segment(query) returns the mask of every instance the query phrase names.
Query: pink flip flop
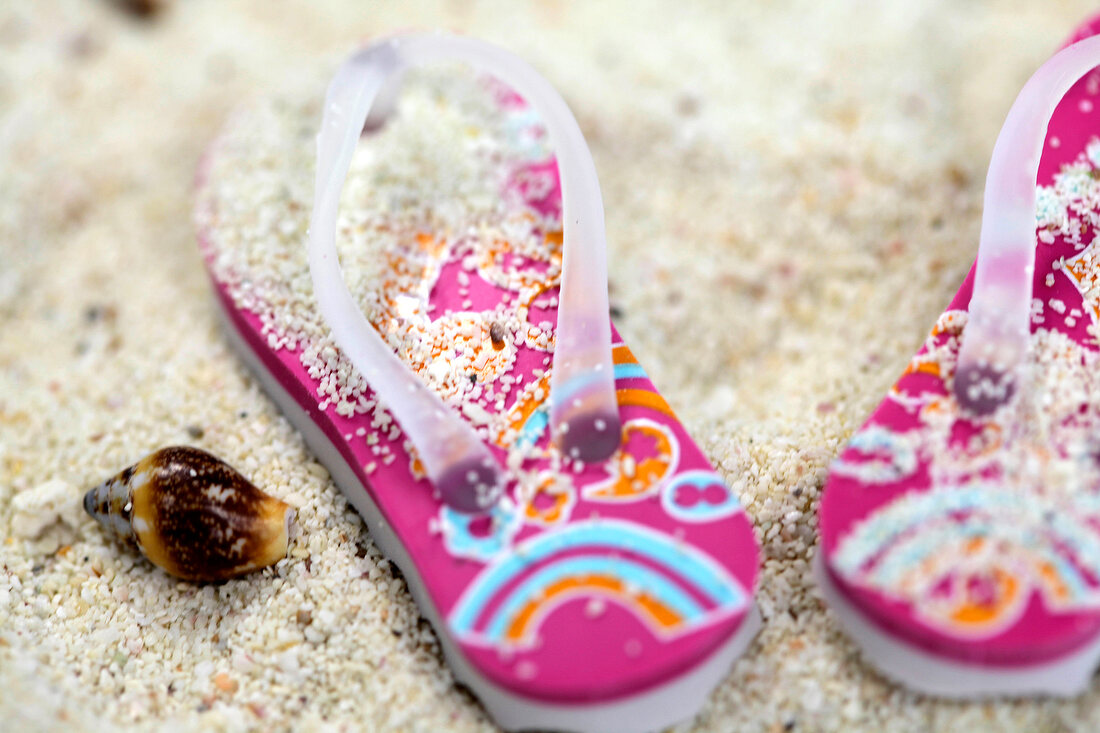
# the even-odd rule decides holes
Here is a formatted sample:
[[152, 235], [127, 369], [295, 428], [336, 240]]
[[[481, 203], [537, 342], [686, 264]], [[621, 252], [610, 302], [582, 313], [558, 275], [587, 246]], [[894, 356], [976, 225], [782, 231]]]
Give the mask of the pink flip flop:
[[[433, 625], [456, 677], [474, 690], [499, 724], [509, 728], [640, 731], [658, 729], [692, 716], [760, 627], [752, 599], [758, 564], [758, 545], [736, 497], [698, 449], [609, 322], [602, 204], [595, 169], [579, 128], [560, 96], [535, 71], [511, 54], [473, 40], [441, 35], [407, 35], [371, 44], [342, 65], [328, 89], [316, 151], [316, 186], [308, 180], [316, 107], [273, 104], [238, 116], [210, 150], [199, 173], [198, 233], [230, 339], [366, 521], [374, 541], [399, 565], [420, 608]], [[393, 110], [407, 68], [438, 60], [463, 62], [499, 80], [470, 76], [422, 77], [405, 93], [400, 115]]]
[[1070, 44], [1035, 73], [1013, 105], [995, 147], [987, 179], [981, 240], [975, 265], [921, 349], [886, 398], [833, 464], [820, 509], [823, 562], [817, 565], [819, 583], [842, 624], [862, 646], [866, 657], [887, 675], [923, 692], [954, 697], [1002, 694], [1074, 694], [1086, 688], [1100, 659], [1100, 259], [1100, 67], [1100, 16], [1081, 28]]

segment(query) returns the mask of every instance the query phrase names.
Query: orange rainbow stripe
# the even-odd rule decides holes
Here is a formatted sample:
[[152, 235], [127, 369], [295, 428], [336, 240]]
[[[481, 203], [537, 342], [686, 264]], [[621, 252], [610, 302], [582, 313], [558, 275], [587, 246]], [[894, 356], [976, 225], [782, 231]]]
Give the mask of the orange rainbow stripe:
[[540, 600], [529, 602], [513, 619], [506, 632], [506, 639], [514, 644], [525, 639], [527, 633], [540, 609], [551, 607], [555, 597], [564, 596], [563, 601], [570, 595], [605, 595], [617, 602], [632, 608], [636, 613], [644, 614], [658, 627], [665, 630], [673, 629], [683, 622], [682, 617], [659, 600], [643, 593], [635, 596], [628, 593], [622, 581], [614, 577], [605, 575], [592, 575], [581, 578], [565, 578], [546, 588], [544, 595]]

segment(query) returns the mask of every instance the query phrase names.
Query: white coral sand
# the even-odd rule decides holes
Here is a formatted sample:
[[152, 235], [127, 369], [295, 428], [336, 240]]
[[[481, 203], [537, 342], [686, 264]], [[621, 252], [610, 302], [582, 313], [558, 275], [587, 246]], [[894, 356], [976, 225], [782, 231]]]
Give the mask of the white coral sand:
[[[192, 178], [203, 149], [242, 98], [289, 89], [316, 88], [358, 39], [394, 28], [437, 26], [462, 30], [505, 45], [526, 57], [564, 92], [591, 143], [604, 188], [616, 322], [647, 370], [745, 503], [763, 542], [764, 568], [758, 596], [766, 627], [691, 725], [700, 730], [1092, 730], [1100, 728], [1100, 685], [1076, 700], [964, 704], [922, 699], [885, 682], [866, 667], [822, 604], [808, 572], [816, 537], [814, 509], [829, 460], [889, 388], [963, 278], [976, 248], [984, 170], [1000, 124], [1019, 87], [1094, 5], [1086, 0], [870, 3], [860, 0], [538, 3], [269, 1], [177, 2], [149, 21], [130, 19], [107, 1], [40, 0], [0, 5], [0, 720], [15, 729], [100, 729], [107, 725], [162, 729], [487, 730], [492, 726], [474, 700], [455, 686], [431, 631], [330, 480], [227, 346], [219, 329], [191, 226]], [[191, 442], [220, 454], [265, 489], [298, 505], [302, 534], [288, 559], [271, 570], [215, 587], [178, 583], [109, 540], [90, 520], [77, 520], [52, 552], [19, 535], [34, 488], [58, 480], [78, 492], [159, 446]]]

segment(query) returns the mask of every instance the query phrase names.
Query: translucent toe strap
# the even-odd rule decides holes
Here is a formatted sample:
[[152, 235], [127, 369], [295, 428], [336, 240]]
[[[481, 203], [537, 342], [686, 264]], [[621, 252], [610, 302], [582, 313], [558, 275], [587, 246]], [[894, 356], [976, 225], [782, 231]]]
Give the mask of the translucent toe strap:
[[608, 305], [603, 209], [594, 165], [580, 130], [564, 101], [540, 75], [513, 54], [475, 40], [437, 34], [398, 36], [364, 47], [341, 66], [328, 88], [318, 146], [315, 198], [309, 237], [309, 261], [316, 297], [337, 344], [369, 383], [380, 401], [391, 411], [416, 449], [429, 477], [447, 504], [466, 512], [485, 511], [497, 500], [505, 483], [500, 466], [469, 424], [444, 404], [387, 346], [360, 310], [344, 282], [335, 246], [335, 224], [340, 195], [362, 128], [380, 124], [393, 107], [403, 71], [411, 65], [458, 59], [499, 78], [522, 96], [542, 118], [557, 155], [563, 195], [563, 268], [551, 386], [551, 421], [558, 444], [568, 455], [585, 460], [603, 459], [617, 448], [621, 433], [614, 385]]
[[988, 414], [1010, 399], [1015, 390], [1018, 368], [1028, 349], [1036, 237], [1036, 178], [1049, 121], [1061, 99], [1079, 79], [1100, 64], [1100, 37], [1092, 37], [1073, 44], [1056, 54], [1029, 79], [1011, 108], [996, 143], [988, 171], [984, 199], [984, 210], [969, 319], [959, 354], [953, 391], [961, 406], [977, 415]]

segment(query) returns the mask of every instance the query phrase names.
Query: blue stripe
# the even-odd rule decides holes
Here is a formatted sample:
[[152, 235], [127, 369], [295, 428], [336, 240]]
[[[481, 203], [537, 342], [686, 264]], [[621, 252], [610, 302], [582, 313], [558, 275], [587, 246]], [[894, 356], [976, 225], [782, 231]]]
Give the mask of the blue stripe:
[[647, 378], [647, 374], [640, 364], [634, 363], [626, 363], [622, 364], [616, 364], [614, 368], [614, 376], [616, 380], [638, 378]]
[[548, 410], [543, 406], [535, 410], [524, 423], [515, 441], [515, 445], [522, 449], [527, 449], [535, 445], [543, 434], [549, 422]]

